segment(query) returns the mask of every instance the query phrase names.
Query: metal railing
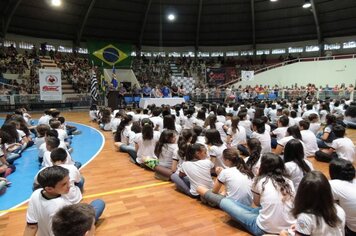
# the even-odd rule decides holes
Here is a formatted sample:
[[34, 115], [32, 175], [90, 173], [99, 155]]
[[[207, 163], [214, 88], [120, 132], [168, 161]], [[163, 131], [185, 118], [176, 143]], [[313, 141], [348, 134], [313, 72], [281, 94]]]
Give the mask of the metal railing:
[[67, 108], [72, 109], [76, 107], [90, 107], [91, 98], [90, 94], [63, 94], [62, 100], [58, 101], [45, 101], [41, 100], [39, 94], [32, 94], [30, 95], [0, 95], [0, 111], [4, 112], [5, 111], [13, 110], [20, 107], [26, 107], [31, 110], [42, 110], [46, 108]]

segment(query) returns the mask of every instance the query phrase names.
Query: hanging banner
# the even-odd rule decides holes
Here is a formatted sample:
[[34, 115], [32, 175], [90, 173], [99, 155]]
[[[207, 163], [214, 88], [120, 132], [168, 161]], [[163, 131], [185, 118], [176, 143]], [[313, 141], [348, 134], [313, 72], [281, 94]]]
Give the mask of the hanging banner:
[[62, 91], [61, 74], [61, 70], [59, 69], [40, 69], [39, 72], [40, 92], [40, 99], [46, 101], [61, 101], [62, 99]]
[[213, 86], [220, 85], [225, 83], [225, 69], [223, 68], [207, 68], [207, 73], [206, 71], [207, 77], [207, 81], [209, 85]]
[[253, 80], [254, 76], [254, 71], [248, 71], [242, 70], [241, 73], [241, 77], [242, 81], [249, 81]]

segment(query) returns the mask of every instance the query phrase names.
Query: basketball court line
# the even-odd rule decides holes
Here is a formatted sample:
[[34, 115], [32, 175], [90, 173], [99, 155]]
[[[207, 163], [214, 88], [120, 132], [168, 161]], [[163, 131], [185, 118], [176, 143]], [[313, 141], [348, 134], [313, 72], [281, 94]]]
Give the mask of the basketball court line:
[[[155, 183], [144, 185], [134, 187], [119, 189], [114, 190], [100, 193], [83, 196], [83, 199], [86, 199], [98, 197], [120, 193], [126, 192], [143, 189], [160, 186], [164, 185], [173, 184], [170, 182], [158, 182], [160, 183]], [[14, 212], [22, 211], [27, 209], [27, 205], [22, 207], [13, 208], [5, 210], [0, 210], [0, 216], [7, 213]]]

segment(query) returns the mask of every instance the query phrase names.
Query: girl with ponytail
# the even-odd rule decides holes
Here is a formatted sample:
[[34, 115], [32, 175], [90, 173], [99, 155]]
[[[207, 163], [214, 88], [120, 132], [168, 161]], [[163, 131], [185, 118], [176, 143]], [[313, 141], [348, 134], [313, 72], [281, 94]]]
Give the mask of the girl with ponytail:
[[135, 149], [137, 153], [136, 163], [140, 164], [144, 164], [145, 160], [148, 159], [157, 159], [157, 157], [155, 154], [155, 146], [158, 141], [160, 137], [160, 132], [156, 131], [153, 130], [154, 126], [153, 122], [148, 118], [144, 118], [141, 122], [142, 129], [142, 133], [137, 134], [134, 141], [135, 143]]
[[250, 233], [254, 235], [279, 234], [282, 230], [287, 228], [296, 222], [295, 218], [290, 214], [293, 206], [295, 192], [293, 182], [288, 177], [283, 160], [278, 155], [271, 153], [266, 153], [261, 158], [261, 164], [258, 175], [254, 179], [251, 190], [253, 194], [253, 202], [258, 207], [254, 208], [243, 204], [243, 203], [227, 198], [222, 199], [220, 203], [220, 208], [226, 212]]
[[[237, 149], [232, 148], [228, 148], [223, 151], [223, 161], [226, 167], [228, 168], [224, 169], [221, 167], [216, 167], [215, 171], [218, 175], [211, 190], [201, 186], [199, 186], [197, 190], [201, 197], [202, 195], [202, 200], [206, 202], [212, 206], [219, 206], [221, 200], [226, 197], [239, 202], [248, 206], [252, 204], [252, 194], [251, 190], [253, 174], [251, 170], [247, 166], [244, 160], [240, 157]], [[221, 188], [224, 184], [226, 193], [221, 192]]]
[[259, 170], [260, 164], [261, 151], [262, 151], [261, 143], [258, 139], [254, 138], [252, 138], [247, 141], [248, 150], [250, 154], [245, 160], [246, 162], [247, 167], [251, 170], [254, 175], [257, 175]]

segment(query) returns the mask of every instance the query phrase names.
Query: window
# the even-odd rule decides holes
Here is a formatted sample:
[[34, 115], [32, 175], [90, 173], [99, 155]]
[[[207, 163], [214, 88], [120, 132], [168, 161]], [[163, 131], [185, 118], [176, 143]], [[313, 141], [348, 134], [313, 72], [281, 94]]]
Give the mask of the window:
[[237, 51], [228, 51], [227, 53], [226, 51], [226, 56], [231, 57], [235, 56], [239, 56], [239, 52]]
[[268, 50], [257, 50], [256, 53], [256, 55], [263, 55], [261, 54], [269, 55], [270, 53], [270, 51]]
[[180, 57], [181, 55], [181, 53], [177, 52], [172, 52], [168, 53], [168, 56], [171, 57]]
[[13, 45], [16, 49], [16, 43], [13, 41], [6, 40], [5, 42], [4, 40], [4, 47], [8, 47], [11, 46], [12, 43]]
[[241, 51], [241, 56], [245, 56], [249, 55], [252, 56], [253, 55], [253, 51], [251, 50], [249, 51]]
[[[73, 49], [68, 47], [60, 46], [58, 48], [58, 52], [71, 53], [73, 52]], [[47, 49], [48, 50], [51, 50], [49, 49], [48, 48], [48, 46], [52, 46], [51, 45], [47, 45]], [[53, 45], [52, 47], [54, 48]]]
[[320, 47], [318, 46], [312, 45], [314, 46], [306, 46], [305, 51], [308, 52], [315, 52], [320, 50]]
[[288, 50], [289, 53], [299, 53], [303, 52], [303, 47], [289, 47]]
[[153, 56], [155, 57], [159, 56], [164, 57], [166, 56], [165, 52], [153, 52]]
[[209, 57], [210, 56], [209, 52], [198, 52], [198, 57]]
[[271, 53], [272, 54], [285, 54], [286, 53], [286, 49], [273, 49]]
[[183, 51], [182, 56], [189, 57], [194, 57], [195, 56], [193, 52], [189, 51], [191, 52], [184, 52]]
[[86, 48], [78, 48], [78, 53], [83, 54], [88, 54], [88, 49]]
[[141, 52], [141, 55], [146, 57], [150, 57], [153, 55], [149, 52]]
[[336, 43], [332, 44], [325, 44], [324, 46], [324, 50], [337, 50], [341, 48], [341, 45], [339, 43]]
[[351, 41], [347, 42], [344, 42], [343, 45], [343, 49], [356, 48], [356, 41]]
[[211, 57], [215, 57], [224, 56], [224, 53], [222, 52], [212, 52], [211, 55]]
[[[55, 47], [52, 45], [46, 45], [46, 50], [48, 51], [52, 50], [55, 51]], [[61, 47], [61, 46], [60, 45], [60, 47]]]
[[32, 49], [33, 48], [33, 44], [25, 42], [20, 42], [19, 44], [19, 48], [24, 49]]

